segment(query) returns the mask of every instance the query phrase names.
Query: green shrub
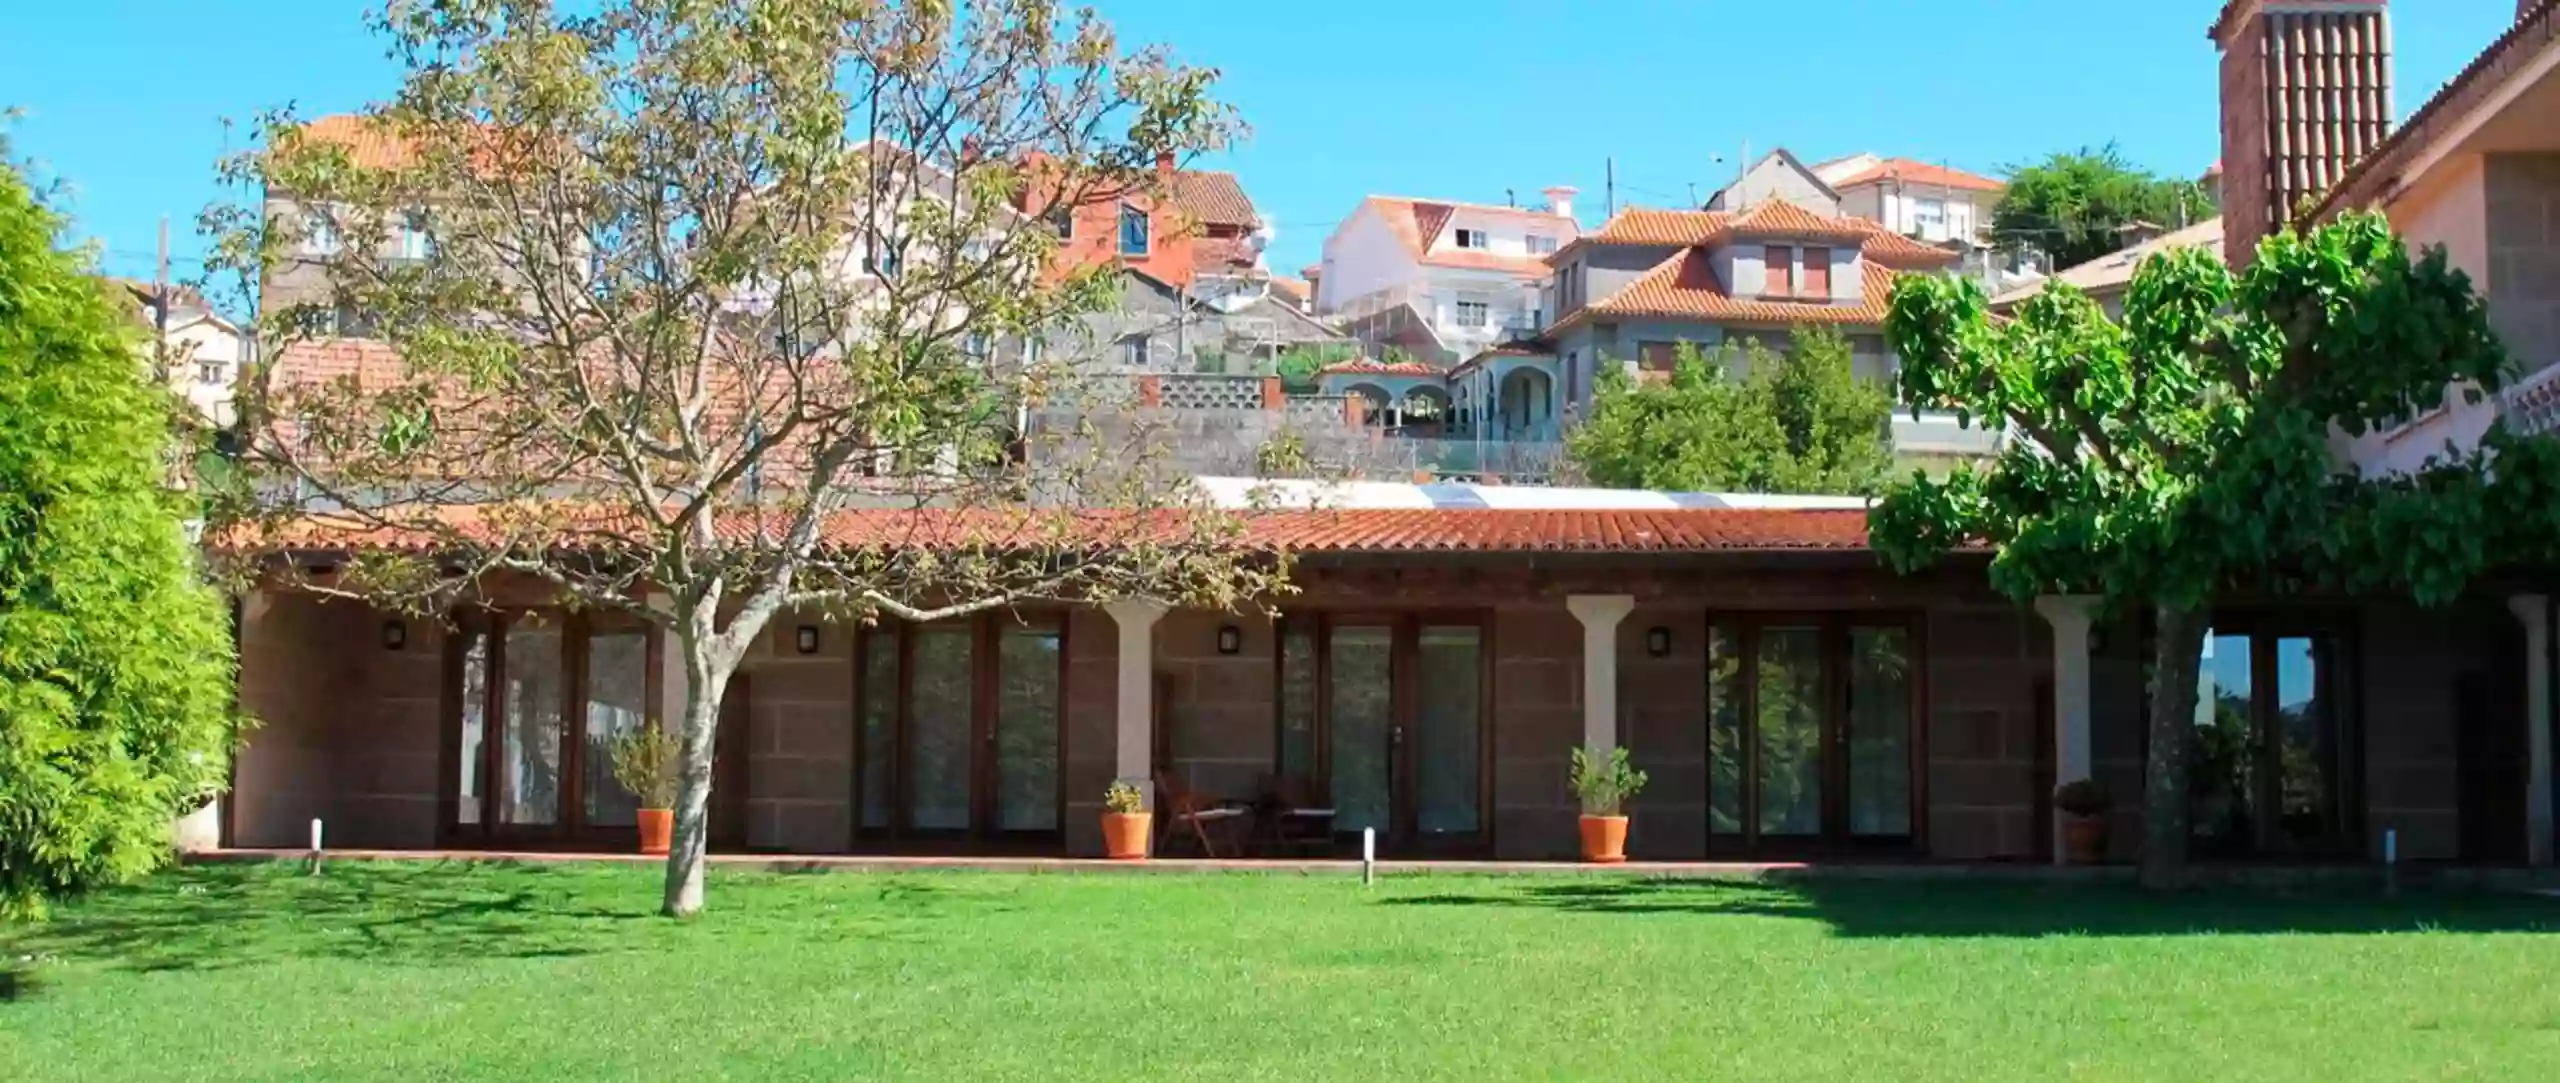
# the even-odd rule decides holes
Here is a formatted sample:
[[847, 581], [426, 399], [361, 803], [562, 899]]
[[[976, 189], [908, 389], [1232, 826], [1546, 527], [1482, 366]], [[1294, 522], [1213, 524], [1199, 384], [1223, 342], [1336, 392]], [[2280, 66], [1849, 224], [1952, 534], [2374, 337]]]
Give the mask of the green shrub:
[[169, 393], [147, 380], [138, 335], [83, 264], [57, 246], [60, 221], [36, 202], [18, 171], [0, 163], [0, 914], [41, 915], [46, 899], [133, 879], [169, 860], [172, 817], [200, 806], [221, 786], [239, 726], [232, 705], [234, 654], [224, 600], [198, 579], [181, 524], [187, 495], [168, 486]]
[[639, 727], [616, 740], [611, 748], [612, 769], [616, 779], [639, 799], [641, 807], [651, 809], [672, 809], [679, 794], [681, 758], [681, 745], [676, 736], [653, 724]]
[[1584, 747], [1576, 747], [1572, 753], [1570, 783], [1580, 799], [1585, 814], [1597, 816], [1622, 815], [1625, 800], [1637, 794], [1648, 781], [1645, 773], [1632, 767], [1627, 750], [1622, 747], [1614, 749], [1606, 761], [1595, 761]]
[[1106, 789], [1105, 800], [1106, 811], [1117, 814], [1137, 814], [1145, 811], [1143, 793], [1135, 784], [1125, 781], [1115, 781]]

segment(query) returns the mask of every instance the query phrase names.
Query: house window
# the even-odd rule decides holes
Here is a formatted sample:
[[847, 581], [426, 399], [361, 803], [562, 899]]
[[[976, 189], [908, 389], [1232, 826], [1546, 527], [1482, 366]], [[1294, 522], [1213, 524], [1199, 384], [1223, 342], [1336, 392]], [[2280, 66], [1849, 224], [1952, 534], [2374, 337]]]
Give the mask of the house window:
[[429, 257], [432, 246], [427, 217], [424, 212], [412, 211], [404, 215], [397, 239], [399, 260], [422, 261]]
[[1358, 618], [1311, 615], [1289, 617], [1280, 625], [1276, 757], [1284, 788], [1299, 802], [1333, 808], [1333, 830], [1351, 833], [1374, 827], [1383, 847], [1439, 852], [1485, 843], [1491, 780], [1487, 726], [1488, 654], [1484, 623], [1468, 616]]
[[1676, 369], [1679, 343], [1666, 341], [1644, 341], [1638, 345], [1638, 366], [1640, 374], [1668, 374]]
[[1074, 208], [1064, 203], [1052, 208], [1043, 218], [1057, 234], [1061, 240], [1072, 240], [1075, 233], [1074, 227], [1075, 219]]
[[1462, 228], [1455, 231], [1455, 246], [1461, 249], [1483, 249], [1489, 247], [1489, 236], [1486, 231]]
[[972, 331], [965, 336], [963, 342], [963, 351], [970, 358], [983, 361], [989, 356], [989, 337], [983, 332]]
[[1797, 616], [1731, 616], [1713, 622], [1706, 642], [1708, 819], [1711, 853], [1908, 846], [1922, 836], [1914, 777], [1923, 757], [1917, 640], [1908, 622], [1865, 613]]
[[1947, 234], [1947, 205], [1945, 199], [1933, 198], [1912, 199], [1912, 228], [1924, 238], [1933, 239], [1943, 239]]
[[1794, 253], [1792, 247], [1772, 245], [1764, 249], [1765, 277], [1763, 295], [1771, 297], [1792, 297], [1794, 293]]
[[1492, 326], [1491, 307], [1489, 301], [1461, 299], [1455, 302], [1456, 321], [1458, 326], [1469, 328], [1480, 328]]
[[2352, 853], [2361, 835], [2351, 828], [2351, 812], [2356, 806], [2349, 735], [2353, 732], [2342, 692], [2347, 687], [2343, 638], [2333, 629], [2290, 622], [2272, 623], [2225, 618], [2207, 632], [2199, 668], [2202, 687], [2190, 755], [2189, 820], [2195, 848], [2200, 854]]
[[1149, 342], [1144, 335], [1131, 335], [1120, 340], [1120, 348], [1122, 364], [1130, 369], [1141, 369], [1147, 366], [1149, 359]]
[[201, 361], [196, 364], [198, 382], [206, 384], [218, 384], [223, 382], [223, 364], [218, 361]]
[[1578, 359], [1578, 351], [1568, 351], [1564, 361], [1564, 387], [1566, 408], [1570, 409], [1580, 400], [1580, 371]]
[[343, 239], [333, 219], [323, 212], [315, 210], [305, 214], [303, 235], [299, 246], [304, 254], [319, 256], [334, 256], [342, 250]]
[[1123, 204], [1119, 212], [1119, 253], [1125, 256], [1143, 257], [1149, 254], [1151, 243], [1150, 223], [1147, 213], [1136, 206]]
[[1527, 249], [1530, 254], [1537, 255], [1551, 254], [1558, 249], [1557, 239], [1553, 236], [1531, 233], [1526, 236]]
[[1831, 249], [1824, 247], [1808, 247], [1803, 250], [1803, 295], [1810, 299], [1827, 300], [1832, 296], [1831, 273]]
[[865, 258], [865, 271], [881, 279], [896, 279], [903, 271], [903, 245], [880, 240], [874, 242], [874, 253]]

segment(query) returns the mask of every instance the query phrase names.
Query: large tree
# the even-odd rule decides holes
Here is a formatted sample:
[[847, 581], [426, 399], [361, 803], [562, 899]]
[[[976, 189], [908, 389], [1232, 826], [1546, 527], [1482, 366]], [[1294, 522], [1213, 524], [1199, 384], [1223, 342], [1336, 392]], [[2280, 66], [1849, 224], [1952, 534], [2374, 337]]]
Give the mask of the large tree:
[[166, 486], [171, 396], [148, 378], [148, 353], [109, 284], [59, 245], [61, 222], [36, 200], [0, 150], [0, 916], [39, 913], [46, 898], [131, 878], [168, 860], [172, 817], [201, 805], [220, 786], [235, 728], [230, 703], [232, 648], [220, 597], [198, 581], [184, 532], [185, 494]]
[[[396, 98], [333, 139], [281, 117], [236, 174], [298, 212], [214, 211], [225, 255], [254, 282], [324, 277], [328, 287], [259, 313], [268, 359], [245, 398], [244, 537], [399, 538], [302, 587], [439, 610], [514, 580], [570, 605], [630, 611], [664, 629], [684, 671], [682, 783], [663, 906], [677, 916], [699, 910], [717, 706], [749, 645], [779, 612], [929, 621], [1031, 601], [1122, 598], [1233, 608], [1280, 588], [1282, 568], [1235, 545], [1241, 524], [1159, 470], [1162, 433], [1137, 425], [1106, 441], [1087, 428], [1035, 448], [1017, 418], [1070, 396], [1071, 357], [1031, 359], [1021, 344], [1110, 303], [1111, 269], [1060, 270], [1044, 209], [1149, 193], [1167, 175], [1158, 163], [1219, 146], [1235, 124], [1207, 95], [1214, 75], [1120, 45], [1107, 25], [1052, 1], [614, 0], [559, 9], [542, 0], [394, 0], [378, 25], [407, 72]], [[352, 318], [379, 342], [333, 340]], [[428, 245], [394, 243], [401, 229], [426, 231]]]
[[2007, 189], [1992, 215], [1991, 231], [1996, 244], [2004, 248], [2021, 247], [2048, 253], [2056, 270], [2076, 266], [2126, 247], [2125, 227], [2141, 221], [2172, 230], [2216, 214], [2201, 186], [2191, 181], [2162, 177], [2132, 165], [2114, 145], [2054, 153], [2039, 163], [2011, 168]]
[[1639, 380], [1622, 365], [1603, 365], [1590, 417], [1567, 435], [1568, 451], [1590, 481], [1613, 487], [1692, 491], [1860, 494], [1875, 492], [1891, 466], [1889, 389], [1854, 374], [1851, 345], [1836, 329], [1799, 328], [1786, 350], [1771, 350], [1756, 341], [1710, 352], [1684, 342], [1676, 351], [1672, 372]]
[[2495, 434], [2475, 453], [2449, 452], [2417, 474], [2368, 479], [2332, 458], [2331, 433], [2359, 434], [2440, 405], [2447, 394], [2495, 391], [2510, 368], [2477, 294], [2438, 248], [2413, 259], [2379, 216], [2354, 216], [2306, 235], [2287, 233], [2267, 240], [2244, 275], [2197, 248], [2151, 257], [2136, 271], [2119, 325], [2082, 293], [2059, 286], [2024, 304], [2013, 321], [1993, 318], [1972, 282], [1907, 278], [1894, 293], [1888, 335], [1904, 360], [1903, 391], [1913, 405], [1951, 409], [2006, 424], [2014, 439], [1991, 468], [1898, 483], [1873, 514], [1874, 543], [1899, 569], [1917, 569], [1952, 549], [1990, 547], [1992, 584], [2021, 600], [2049, 594], [2099, 595], [2117, 615], [2147, 612], [2153, 634], [2143, 870], [2146, 883], [2177, 883], [2188, 845], [2188, 771], [2202, 639], [2217, 600], [2232, 596], [2404, 594], [2442, 604], [2495, 561], [2549, 559], [2559, 459], [2550, 442]]

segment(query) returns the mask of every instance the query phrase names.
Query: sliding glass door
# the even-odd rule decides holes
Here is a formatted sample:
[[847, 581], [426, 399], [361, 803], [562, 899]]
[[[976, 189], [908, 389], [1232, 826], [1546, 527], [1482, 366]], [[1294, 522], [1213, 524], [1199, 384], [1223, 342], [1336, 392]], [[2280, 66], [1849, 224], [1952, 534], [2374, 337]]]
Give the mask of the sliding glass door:
[[857, 836], [870, 840], [1053, 840], [1061, 836], [1060, 729], [1064, 665], [1063, 624], [1054, 618], [993, 615], [978, 619], [923, 625], [883, 625], [860, 635], [856, 665], [858, 731], [854, 777]]
[[1730, 854], [1908, 847], [1916, 844], [1919, 803], [1915, 782], [1922, 760], [1914, 721], [1919, 715], [1913, 630], [1905, 620], [1864, 614], [1820, 614], [1799, 616], [1731, 615], [1711, 623], [1708, 644], [1708, 825], [1712, 849]]
[[1313, 615], [1283, 621], [1275, 756], [1286, 791], [1328, 794], [1336, 832], [1346, 837], [1373, 829], [1390, 849], [1416, 853], [1467, 852], [1485, 844], [1487, 833], [1486, 634], [1478, 617], [1417, 615], [1372, 617]]
[[656, 710], [654, 636], [646, 627], [594, 614], [526, 609], [464, 611], [455, 615], [446, 655], [443, 829], [451, 841], [508, 844], [617, 843], [634, 828], [637, 799], [612, 773], [611, 748], [625, 735], [643, 726]]
[[2190, 751], [2189, 804], [2191, 830], [2198, 851], [2209, 855], [2353, 853], [2360, 835], [2353, 820], [2352, 725], [2344, 706], [2343, 636], [2331, 629], [2259, 619], [2220, 620], [2207, 634], [2200, 663], [2196, 723]]

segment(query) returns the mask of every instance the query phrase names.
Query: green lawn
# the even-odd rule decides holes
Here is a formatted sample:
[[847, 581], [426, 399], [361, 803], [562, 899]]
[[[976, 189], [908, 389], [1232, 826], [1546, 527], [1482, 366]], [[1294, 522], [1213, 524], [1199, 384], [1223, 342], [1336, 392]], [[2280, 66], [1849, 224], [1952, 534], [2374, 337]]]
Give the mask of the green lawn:
[[315, 880], [284, 866], [191, 869], [62, 910], [51, 925], [0, 930], [0, 1080], [461, 1079], [1189, 1080], [1818, 1079], [2541, 1079], [2560, 1077], [2560, 901], [2519, 896], [2338, 899], [2220, 894], [2158, 900], [2120, 889], [1830, 882], [1793, 887], [1601, 878], [1399, 877], [1364, 890], [1353, 878], [1277, 876], [717, 875], [707, 918], [683, 924], [652, 918], [653, 868], [344, 864]]

